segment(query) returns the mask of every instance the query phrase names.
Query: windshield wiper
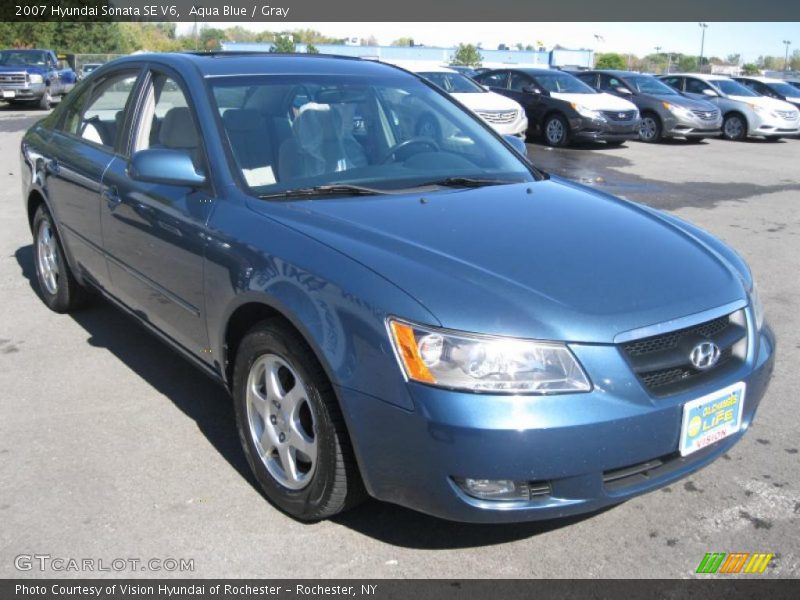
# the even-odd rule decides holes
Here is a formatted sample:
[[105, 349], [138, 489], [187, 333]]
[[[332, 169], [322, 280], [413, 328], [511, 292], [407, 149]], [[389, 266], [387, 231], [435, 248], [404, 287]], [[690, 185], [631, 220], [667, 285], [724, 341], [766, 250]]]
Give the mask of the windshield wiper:
[[447, 187], [480, 187], [498, 185], [505, 185], [519, 183], [523, 181], [519, 180], [500, 179], [490, 178], [456, 177], [449, 177], [444, 179], [427, 183], [422, 185], [433, 185]]
[[308, 187], [291, 189], [269, 194], [259, 195], [261, 199], [278, 198], [310, 197], [324, 195], [381, 195], [391, 193], [387, 191], [363, 186], [347, 184], [330, 184]]

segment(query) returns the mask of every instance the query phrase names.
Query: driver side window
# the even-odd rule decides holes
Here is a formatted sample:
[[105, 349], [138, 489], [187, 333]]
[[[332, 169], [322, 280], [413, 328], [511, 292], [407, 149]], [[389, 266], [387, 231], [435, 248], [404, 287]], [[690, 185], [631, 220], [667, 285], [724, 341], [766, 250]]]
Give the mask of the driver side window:
[[517, 73], [511, 73], [510, 78], [510, 89], [518, 92], [522, 92], [526, 86], [533, 85], [533, 81], [528, 77], [524, 75]]
[[704, 93], [704, 90], [709, 90], [712, 88], [707, 84], [700, 80], [692, 78], [687, 78], [686, 83], [686, 92], [700, 94]]

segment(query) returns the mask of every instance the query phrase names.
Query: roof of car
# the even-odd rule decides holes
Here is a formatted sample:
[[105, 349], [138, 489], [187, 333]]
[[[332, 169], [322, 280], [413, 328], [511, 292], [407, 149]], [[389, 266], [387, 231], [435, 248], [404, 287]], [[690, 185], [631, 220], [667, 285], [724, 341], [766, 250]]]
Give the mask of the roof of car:
[[693, 77], [705, 80], [711, 80], [715, 81], [720, 80], [727, 80], [732, 78], [724, 75], [709, 74], [697, 73], [692, 73], [670, 73], [661, 77], [674, 76]]
[[587, 71], [574, 71], [569, 73], [575, 75], [581, 73], [600, 73], [619, 76], [620, 77], [627, 77], [644, 75], [649, 76], [653, 76], [648, 73], [642, 73], [634, 71], [621, 70], [611, 69], [592, 69]]
[[431, 73], [435, 72], [450, 73], [459, 73], [454, 69], [436, 65], [432, 65], [428, 62], [422, 61], [386, 61], [387, 63], [415, 73]]
[[506, 66], [502, 67], [491, 68], [488, 72], [499, 71], [512, 71], [521, 72], [532, 76], [547, 74], [560, 73], [571, 74], [568, 72], [555, 69], [543, 68], [520, 67], [510, 66]]
[[786, 81], [781, 79], [776, 78], [772, 78], [760, 76], [740, 76], [735, 79], [744, 79], [749, 80], [756, 81], [767, 84], [772, 83], [786, 83]]
[[334, 73], [344, 75], [384, 75], [394, 73], [401, 76], [404, 72], [386, 63], [352, 57], [323, 54], [290, 54], [243, 52], [233, 52], [227, 51], [204, 53], [146, 53], [131, 55], [115, 60], [114, 64], [136, 61], [153, 61], [179, 68], [193, 65], [205, 77], [240, 75], [283, 74], [325, 74]]

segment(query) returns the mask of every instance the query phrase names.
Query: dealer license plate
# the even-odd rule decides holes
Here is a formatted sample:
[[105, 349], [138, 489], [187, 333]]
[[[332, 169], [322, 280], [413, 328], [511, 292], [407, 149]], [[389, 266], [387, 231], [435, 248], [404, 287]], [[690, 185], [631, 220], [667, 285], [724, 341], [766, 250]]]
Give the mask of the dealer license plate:
[[15, 98], [15, 91], [3, 90], [2, 93], [2, 97], [5, 98]]
[[741, 429], [742, 414], [744, 405], [745, 383], [740, 382], [684, 404], [679, 449], [682, 456], [688, 455], [735, 433]]

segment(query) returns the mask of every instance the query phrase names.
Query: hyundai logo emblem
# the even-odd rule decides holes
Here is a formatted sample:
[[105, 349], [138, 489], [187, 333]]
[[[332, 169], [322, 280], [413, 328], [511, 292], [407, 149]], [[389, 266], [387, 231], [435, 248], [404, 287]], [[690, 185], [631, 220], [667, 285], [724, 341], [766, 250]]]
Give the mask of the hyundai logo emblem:
[[714, 342], [708, 341], [697, 344], [691, 351], [689, 357], [694, 367], [700, 370], [706, 370], [711, 368], [716, 365], [720, 358], [721, 352], [718, 346]]
[[621, 119], [626, 117], [626, 113], [623, 112], [619, 112], [621, 113], [618, 113], [618, 117], [621, 118]]

